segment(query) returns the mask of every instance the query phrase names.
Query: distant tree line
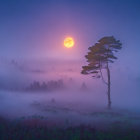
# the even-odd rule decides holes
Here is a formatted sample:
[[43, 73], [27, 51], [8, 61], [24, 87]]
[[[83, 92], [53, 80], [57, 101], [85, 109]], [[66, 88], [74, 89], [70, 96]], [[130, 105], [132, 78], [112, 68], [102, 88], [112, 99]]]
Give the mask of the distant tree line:
[[47, 82], [48, 83], [44, 82], [35, 81], [29, 85], [26, 89], [28, 91], [51, 91], [64, 89], [65, 87], [64, 83], [62, 79], [61, 79], [57, 81], [52, 80]]

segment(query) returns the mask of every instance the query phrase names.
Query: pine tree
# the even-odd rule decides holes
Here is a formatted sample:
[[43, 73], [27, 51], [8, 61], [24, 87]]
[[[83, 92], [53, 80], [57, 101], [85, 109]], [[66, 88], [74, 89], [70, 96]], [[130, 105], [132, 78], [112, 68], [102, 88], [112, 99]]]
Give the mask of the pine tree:
[[[92, 77], [97, 78], [102, 78], [103, 82], [107, 85], [108, 93], [107, 91], [108, 99], [108, 107], [110, 110], [111, 106], [110, 88], [111, 83], [110, 72], [109, 63], [113, 63], [116, 58], [117, 60], [117, 57], [113, 54], [117, 52], [123, 47], [121, 47], [122, 45], [119, 40], [117, 40], [112, 36], [107, 36], [109, 37], [104, 37], [99, 40], [96, 44], [91, 47], [88, 48], [89, 50], [88, 54], [85, 56], [87, 60], [88, 64], [87, 66], [83, 66], [82, 69], [82, 74], [92, 74]], [[107, 73], [107, 82], [105, 81], [102, 73], [102, 69], [106, 69]]]

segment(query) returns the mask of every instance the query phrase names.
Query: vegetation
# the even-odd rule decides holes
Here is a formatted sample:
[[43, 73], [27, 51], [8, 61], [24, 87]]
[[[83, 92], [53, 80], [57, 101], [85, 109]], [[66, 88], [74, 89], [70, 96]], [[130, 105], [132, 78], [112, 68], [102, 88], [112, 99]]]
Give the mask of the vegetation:
[[120, 128], [116, 128], [109, 130], [97, 130], [89, 126], [81, 126], [65, 128], [49, 128], [46, 126], [37, 125], [29, 126], [25, 125], [20, 121], [15, 121], [13, 122], [7, 121], [1, 118], [0, 121], [0, 140], [138, 140], [140, 139], [140, 135], [139, 130], [127, 129], [123, 130]]
[[[111, 106], [110, 88], [111, 83], [110, 72], [109, 63], [113, 63], [116, 58], [117, 60], [117, 57], [113, 54], [122, 48], [121, 45], [122, 45], [119, 40], [117, 40], [112, 36], [108, 36], [110, 37], [104, 37], [99, 40], [98, 43], [97, 43], [91, 47], [87, 48], [90, 50], [86, 56], [85, 56], [87, 60], [88, 64], [87, 66], [83, 66], [82, 68], [83, 68], [81, 73], [84, 74], [92, 74], [94, 78], [99, 78], [101, 77], [104, 83], [107, 85], [108, 89], [107, 96], [108, 94], [108, 107], [110, 110]], [[107, 82], [105, 81], [102, 73], [102, 69], [106, 69], [107, 73]]]
[[52, 79], [50, 82], [49, 80], [46, 84], [45, 82], [41, 83], [39, 81], [35, 81], [29, 85], [26, 89], [26, 91], [34, 91], [32, 92], [37, 91], [50, 91], [64, 89], [65, 87], [63, 80], [53, 81]]

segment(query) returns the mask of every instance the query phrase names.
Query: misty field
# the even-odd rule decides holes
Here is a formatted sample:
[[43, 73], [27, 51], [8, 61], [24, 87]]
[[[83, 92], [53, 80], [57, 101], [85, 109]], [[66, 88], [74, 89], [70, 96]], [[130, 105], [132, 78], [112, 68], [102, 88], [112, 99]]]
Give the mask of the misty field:
[[[100, 97], [93, 99], [94, 95], [90, 93], [77, 92], [71, 93], [67, 92], [54, 93], [56, 92], [48, 93], [18, 93], [1, 91], [0, 98], [1, 96], [0, 119], [0, 140], [33, 140], [37, 139], [44, 140], [58, 140], [62, 139], [71, 140], [129, 140], [136, 140], [140, 139], [140, 114], [137, 110], [133, 111], [126, 108], [122, 109], [116, 106], [112, 110], [108, 110], [104, 106], [104, 101]], [[99, 103], [100, 99], [102, 103], [97, 105], [97, 101]]]

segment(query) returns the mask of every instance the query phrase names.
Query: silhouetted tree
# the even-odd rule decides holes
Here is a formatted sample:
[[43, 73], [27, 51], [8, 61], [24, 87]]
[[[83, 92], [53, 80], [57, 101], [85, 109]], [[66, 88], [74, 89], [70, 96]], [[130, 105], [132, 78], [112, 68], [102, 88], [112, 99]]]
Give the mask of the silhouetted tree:
[[80, 89], [82, 91], [87, 91], [88, 89], [85, 83], [86, 82], [83, 82]]
[[[110, 74], [110, 72], [109, 63], [113, 63], [116, 58], [117, 60], [117, 57], [113, 54], [122, 48], [122, 45], [119, 40], [117, 40], [112, 36], [107, 36], [109, 37], [104, 37], [99, 40], [98, 43], [97, 43], [91, 47], [88, 48], [89, 50], [88, 54], [85, 56], [87, 60], [88, 64], [87, 66], [83, 66], [82, 68], [83, 68], [81, 73], [84, 74], [93, 74], [92, 78], [93, 77], [98, 78], [102, 78], [103, 82], [107, 85], [108, 89], [107, 96], [108, 94], [108, 107], [110, 110], [111, 106], [110, 88], [111, 83]], [[106, 69], [107, 73], [107, 82], [105, 81], [102, 73], [102, 69]]]
[[41, 86], [42, 91], [46, 91], [48, 88], [46, 83], [44, 81]]
[[31, 83], [31, 89], [36, 90], [40, 89], [40, 85], [39, 81], [34, 81], [32, 85]]

